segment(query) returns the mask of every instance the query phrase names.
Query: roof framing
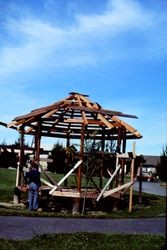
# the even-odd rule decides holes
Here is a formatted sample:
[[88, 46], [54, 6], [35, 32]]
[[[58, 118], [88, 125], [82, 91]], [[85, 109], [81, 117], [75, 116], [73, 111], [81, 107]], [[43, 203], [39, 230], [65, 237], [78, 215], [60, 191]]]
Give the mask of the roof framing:
[[19, 132], [23, 126], [25, 130], [25, 134], [29, 134], [34, 135], [36, 132], [38, 126], [40, 125], [40, 132], [41, 136], [54, 137], [61, 138], [65, 138], [80, 139], [82, 131], [83, 125], [85, 128], [85, 133], [84, 138], [90, 138], [91, 135], [94, 135], [94, 139], [101, 139], [106, 140], [113, 139], [117, 139], [119, 127], [120, 128], [126, 131], [126, 139], [137, 139], [142, 137], [140, 133], [134, 128], [117, 117], [136, 118], [138, 117], [134, 115], [125, 114], [119, 111], [115, 111], [103, 109], [100, 105], [89, 100], [87, 95], [80, 94], [75, 92], [71, 92], [68, 97], [48, 106], [36, 109], [27, 114], [14, 118], [12, 122], [8, 124], [8, 127], [15, 127]]

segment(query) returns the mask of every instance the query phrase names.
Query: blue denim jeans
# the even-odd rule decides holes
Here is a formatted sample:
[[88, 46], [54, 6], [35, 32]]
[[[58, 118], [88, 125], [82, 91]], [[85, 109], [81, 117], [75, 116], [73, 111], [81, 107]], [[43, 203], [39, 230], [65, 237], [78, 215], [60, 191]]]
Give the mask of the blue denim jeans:
[[29, 191], [28, 195], [29, 203], [29, 209], [30, 211], [35, 210], [39, 209], [38, 208], [38, 203], [39, 189], [39, 185], [37, 185], [37, 184], [33, 182], [29, 184]]

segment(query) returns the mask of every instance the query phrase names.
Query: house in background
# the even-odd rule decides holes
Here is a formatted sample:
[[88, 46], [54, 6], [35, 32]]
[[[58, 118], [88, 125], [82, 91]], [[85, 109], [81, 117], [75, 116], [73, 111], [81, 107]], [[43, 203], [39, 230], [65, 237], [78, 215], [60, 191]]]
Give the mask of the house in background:
[[144, 160], [146, 161], [143, 165], [143, 172], [151, 173], [150, 172], [153, 174], [156, 174], [156, 167], [157, 165], [160, 161], [160, 156], [144, 155]]

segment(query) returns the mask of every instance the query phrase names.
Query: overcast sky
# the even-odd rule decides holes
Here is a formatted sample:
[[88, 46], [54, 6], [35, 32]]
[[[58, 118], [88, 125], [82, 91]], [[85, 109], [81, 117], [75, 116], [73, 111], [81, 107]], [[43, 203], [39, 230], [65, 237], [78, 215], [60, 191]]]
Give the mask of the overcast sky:
[[[89, 95], [89, 99], [100, 104], [104, 109], [116, 110], [126, 113], [137, 115], [139, 119], [122, 119], [135, 128], [143, 135], [142, 139], [136, 141], [136, 154], [160, 155], [163, 147], [167, 142], [167, 0], [60, 0], [0, 0], [0, 121], [8, 123], [17, 116], [25, 114], [36, 108], [51, 104], [67, 97], [71, 91]], [[13, 143], [18, 139], [18, 133], [10, 129], [0, 126], [0, 142]], [[33, 140], [29, 136], [27, 140]], [[129, 146], [133, 145], [131, 140]]]

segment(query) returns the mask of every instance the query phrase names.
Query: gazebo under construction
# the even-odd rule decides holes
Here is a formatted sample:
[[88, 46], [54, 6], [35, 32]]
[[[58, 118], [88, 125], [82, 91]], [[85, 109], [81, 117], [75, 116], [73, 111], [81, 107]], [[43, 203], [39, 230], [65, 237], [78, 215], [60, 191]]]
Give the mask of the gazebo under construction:
[[[8, 124], [8, 127], [16, 128], [20, 134], [20, 159], [16, 184], [19, 187], [21, 183], [21, 173], [24, 166], [24, 136], [28, 134], [34, 136], [34, 159], [39, 162], [40, 160], [40, 152], [41, 138], [46, 137], [61, 138], [66, 140], [66, 147], [70, 147], [72, 138], [73, 139], [79, 140], [79, 146], [78, 160], [74, 166], [66, 173], [62, 180], [57, 183], [53, 183], [50, 179], [46, 180], [42, 179], [43, 184], [42, 188], [48, 191], [48, 195], [59, 197], [70, 197], [78, 200], [78, 209], [81, 198], [94, 198], [97, 202], [102, 198], [116, 194], [121, 190], [126, 189], [133, 184], [133, 180], [131, 178], [131, 182], [122, 185], [122, 188], [118, 188], [120, 183], [116, 182], [116, 186], [109, 190], [108, 191], [109, 185], [117, 175], [122, 167], [123, 169], [123, 163], [120, 164], [120, 159], [129, 158], [129, 154], [126, 153], [126, 141], [132, 139], [140, 139], [142, 136], [137, 130], [122, 120], [118, 117], [134, 118], [138, 118], [134, 115], [124, 114], [121, 112], [103, 109], [98, 103], [90, 101], [88, 95], [72, 92], [70, 92], [68, 97], [61, 100], [51, 105], [34, 110], [27, 114], [14, 118], [11, 123]], [[116, 141], [116, 164], [114, 172], [109, 174], [109, 179], [105, 186], [104, 186], [101, 180], [99, 186], [94, 183], [94, 188], [85, 190], [82, 186], [82, 182], [84, 165], [84, 153], [85, 155], [84, 146], [85, 140], [90, 139], [91, 137], [95, 141], [101, 141], [101, 153], [103, 153], [106, 141]], [[72, 173], [76, 173], [76, 187], [70, 188], [61, 185]], [[99, 174], [99, 177], [102, 181], [103, 174]]]

